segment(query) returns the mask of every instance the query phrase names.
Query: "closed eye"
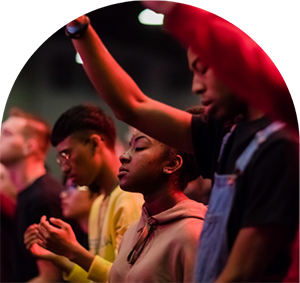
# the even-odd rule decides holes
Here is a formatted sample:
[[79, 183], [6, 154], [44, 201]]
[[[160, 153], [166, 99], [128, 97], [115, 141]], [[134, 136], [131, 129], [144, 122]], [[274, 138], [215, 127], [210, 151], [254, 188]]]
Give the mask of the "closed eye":
[[137, 147], [136, 146], [135, 151], [141, 151], [145, 149], [144, 147]]

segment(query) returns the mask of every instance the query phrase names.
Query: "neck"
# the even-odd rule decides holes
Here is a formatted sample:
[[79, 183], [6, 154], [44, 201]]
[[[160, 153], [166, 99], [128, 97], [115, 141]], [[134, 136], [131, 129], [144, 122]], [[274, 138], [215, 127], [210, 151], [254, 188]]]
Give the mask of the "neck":
[[78, 222], [82, 230], [86, 233], [88, 233], [88, 223], [89, 215], [85, 216], [87, 217], [83, 217], [83, 218], [78, 220]]
[[[117, 185], [119, 181], [117, 177], [119, 171], [120, 163], [119, 159], [116, 157], [115, 153], [109, 152], [109, 156], [105, 157], [103, 161], [103, 165], [101, 169], [101, 171], [95, 183], [99, 185], [101, 189], [101, 193], [105, 193], [105, 197], [110, 195], [110, 194]], [[104, 161], [107, 160], [107, 162]]]
[[246, 120], [249, 121], [253, 121], [261, 118], [266, 115], [265, 114], [265, 113], [260, 110], [259, 110], [256, 108], [249, 107], [247, 110]]
[[175, 189], [171, 187], [167, 187], [167, 188], [159, 190], [156, 192], [150, 195], [144, 195], [145, 203], [145, 205], [147, 209], [151, 215], [155, 215], [160, 213], [166, 210], [171, 208], [181, 201], [188, 199], [184, 194], [183, 192], [176, 188], [177, 189]]
[[7, 168], [12, 182], [20, 193], [22, 191], [25, 189], [40, 177], [46, 173], [46, 171], [43, 163], [41, 162], [34, 162], [29, 160], [25, 160], [17, 164], [12, 165]]

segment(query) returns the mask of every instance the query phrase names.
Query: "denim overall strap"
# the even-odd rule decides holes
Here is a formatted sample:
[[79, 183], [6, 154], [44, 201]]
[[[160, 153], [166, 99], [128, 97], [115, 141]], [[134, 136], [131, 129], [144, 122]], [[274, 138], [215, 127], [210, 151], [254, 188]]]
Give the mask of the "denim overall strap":
[[281, 122], [277, 121], [275, 121], [264, 129], [256, 133], [255, 137], [237, 160], [236, 163], [236, 168], [240, 174], [243, 172], [250, 161], [254, 153], [263, 142], [273, 133], [279, 130], [285, 126], [285, 124]]
[[[235, 181], [238, 176], [237, 174], [221, 175], [215, 174], [214, 184], [205, 218], [203, 228], [200, 237], [200, 241], [197, 253], [194, 277], [195, 282], [212, 282], [216, 279], [223, 269], [226, 263], [228, 256], [227, 229], [227, 224], [232, 205], [235, 189]], [[265, 141], [270, 134], [282, 128], [284, 124], [275, 122], [256, 134], [254, 138], [238, 159], [236, 163], [236, 168], [243, 172], [250, 160], [252, 156], [260, 144]], [[229, 139], [227, 135], [226, 140]]]

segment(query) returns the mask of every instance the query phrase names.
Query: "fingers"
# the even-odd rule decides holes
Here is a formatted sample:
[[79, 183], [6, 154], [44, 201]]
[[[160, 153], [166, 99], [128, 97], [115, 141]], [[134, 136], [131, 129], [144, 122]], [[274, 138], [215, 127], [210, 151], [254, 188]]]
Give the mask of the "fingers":
[[30, 248], [33, 244], [37, 242], [37, 238], [36, 233], [38, 225], [37, 224], [33, 224], [28, 227], [24, 234], [24, 243], [27, 249], [31, 249]]
[[51, 223], [57, 226], [62, 229], [68, 229], [70, 225], [62, 220], [60, 219], [51, 217], [50, 220]]

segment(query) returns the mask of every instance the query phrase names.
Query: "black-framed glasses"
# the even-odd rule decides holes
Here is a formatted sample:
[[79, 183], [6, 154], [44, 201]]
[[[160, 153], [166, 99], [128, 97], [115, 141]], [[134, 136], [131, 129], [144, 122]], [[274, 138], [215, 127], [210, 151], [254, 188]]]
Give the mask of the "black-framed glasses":
[[[67, 151], [63, 151], [58, 153], [56, 156], [56, 160], [59, 165], [62, 166], [68, 162], [69, 159], [70, 161], [71, 152], [69, 148]], [[89, 143], [90, 139], [91, 138], [89, 138], [82, 142], [84, 143], [81, 144], [85, 145]]]
[[61, 152], [56, 155], [56, 160], [58, 164], [62, 166], [63, 165], [67, 163], [70, 158], [71, 154], [72, 153]]

